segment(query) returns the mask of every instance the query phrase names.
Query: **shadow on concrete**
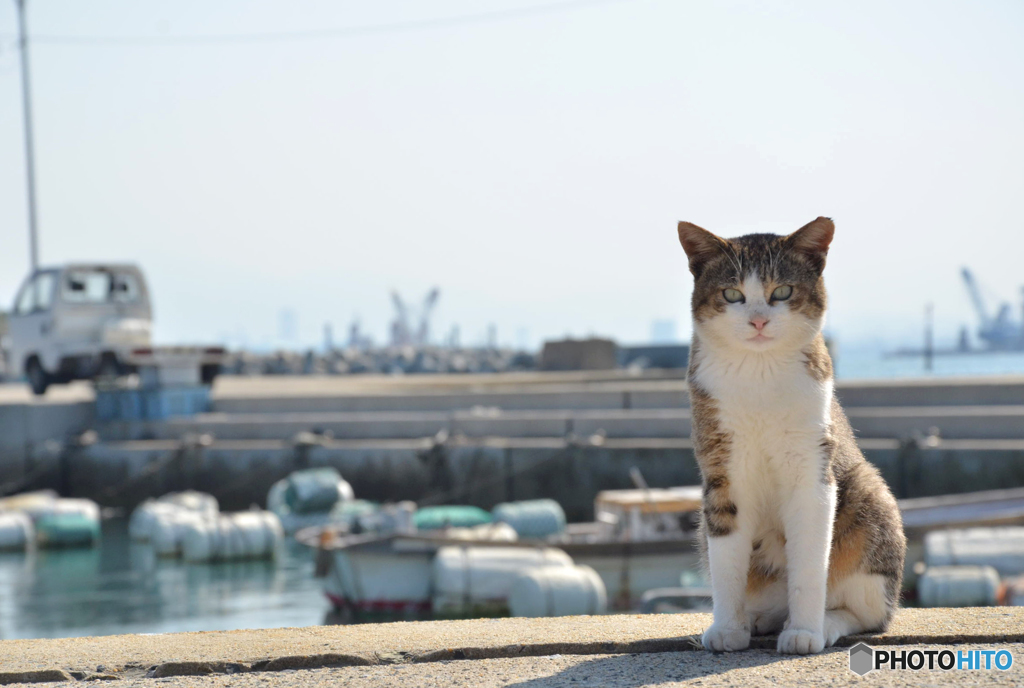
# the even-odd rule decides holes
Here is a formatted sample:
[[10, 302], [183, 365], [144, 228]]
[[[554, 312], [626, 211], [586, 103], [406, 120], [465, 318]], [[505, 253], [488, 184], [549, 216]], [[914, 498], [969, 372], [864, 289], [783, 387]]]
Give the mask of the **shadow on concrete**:
[[623, 655], [605, 656], [573, 665], [553, 675], [507, 684], [507, 688], [552, 688], [566, 686], [613, 686], [617, 688], [629, 688], [643, 686], [652, 686], [718, 675], [734, 669], [761, 667], [792, 660], [793, 656], [779, 654], [773, 650], [751, 650], [732, 653], [713, 653], [702, 650], [656, 653], [638, 653]]

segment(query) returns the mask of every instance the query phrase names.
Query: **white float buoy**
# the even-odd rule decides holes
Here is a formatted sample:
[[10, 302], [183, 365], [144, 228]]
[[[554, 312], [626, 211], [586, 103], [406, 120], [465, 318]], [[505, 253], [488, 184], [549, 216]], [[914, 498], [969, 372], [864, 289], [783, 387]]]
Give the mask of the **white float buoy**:
[[273, 513], [265, 511], [252, 511], [232, 514], [222, 514], [217, 519], [192, 522], [183, 526], [182, 555], [186, 562], [199, 563], [253, 559], [273, 558], [285, 537], [279, 519]]
[[568, 567], [573, 565], [572, 559], [563, 551], [555, 548], [495, 547], [475, 547], [447, 546], [439, 549], [433, 561], [433, 608], [435, 612], [457, 614], [470, 612], [475, 609], [492, 608], [496, 610], [506, 607], [513, 584], [518, 576], [525, 571], [545, 567]]
[[14, 511], [0, 512], [0, 551], [14, 550], [19, 551], [27, 549], [35, 540], [35, 532], [31, 518], [25, 513]]
[[544, 617], [603, 614], [607, 612], [607, 592], [603, 581], [593, 568], [585, 566], [553, 567], [549, 566], [525, 571], [516, 578], [509, 596], [509, 607], [512, 617]]
[[928, 568], [918, 580], [917, 587], [919, 601], [923, 607], [960, 607], [993, 606], [997, 604], [1000, 581], [997, 571], [992, 566], [940, 566]]

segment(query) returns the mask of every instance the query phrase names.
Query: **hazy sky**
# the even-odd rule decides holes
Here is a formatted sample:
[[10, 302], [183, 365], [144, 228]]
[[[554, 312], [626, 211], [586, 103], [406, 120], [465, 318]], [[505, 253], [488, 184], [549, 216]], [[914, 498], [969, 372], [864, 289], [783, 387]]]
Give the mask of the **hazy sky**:
[[[281, 309], [294, 309], [302, 342], [319, 342], [325, 320], [341, 332], [356, 314], [379, 342], [392, 315], [389, 289], [418, 299], [434, 284], [443, 289], [434, 331], [460, 323], [464, 341], [480, 341], [492, 321], [505, 342], [525, 328], [530, 339], [596, 333], [631, 342], [647, 340], [653, 319], [676, 318], [687, 338], [690, 280], [674, 226], [684, 218], [727, 236], [756, 231], [789, 232], [819, 215], [833, 216], [838, 228], [827, 271], [833, 331], [845, 342], [917, 337], [925, 302], [934, 300], [941, 337], [975, 320], [958, 275], [961, 264], [973, 266], [993, 296], [1020, 304], [1024, 227], [1019, 210], [1024, 186], [1024, 3], [1015, 0], [976, 2], [681, 2], [677, 0], [615, 0], [453, 25], [290, 40], [198, 44], [38, 42], [32, 48], [42, 262], [131, 259], [149, 274], [161, 342], [217, 340], [274, 345]], [[296, 32], [408, 22], [535, 6], [545, 0], [324, 2], [30, 0], [30, 31], [41, 38], [84, 36], [178, 37]], [[0, 2], [0, 299], [9, 305], [28, 267], [20, 90], [14, 2]]]

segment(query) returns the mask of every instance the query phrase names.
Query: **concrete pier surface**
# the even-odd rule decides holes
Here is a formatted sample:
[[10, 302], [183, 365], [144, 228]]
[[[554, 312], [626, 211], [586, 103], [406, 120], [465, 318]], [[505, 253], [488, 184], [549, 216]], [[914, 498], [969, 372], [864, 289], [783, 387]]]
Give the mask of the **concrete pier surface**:
[[878, 671], [863, 679], [848, 670], [848, 651], [840, 647], [812, 657], [785, 657], [774, 652], [775, 637], [755, 638], [750, 651], [727, 654], [710, 654], [699, 647], [699, 635], [711, 622], [708, 614], [643, 615], [419, 622], [223, 632], [117, 636], [47, 640], [0, 640], [0, 684], [107, 679], [150, 687], [156, 683], [189, 686], [239, 685], [306, 686], [333, 682], [359, 686], [527, 686], [596, 685], [629, 686], [658, 685], [1021, 685], [1024, 681], [1024, 608], [998, 607], [992, 608], [901, 610], [887, 633], [843, 638], [844, 648], [860, 642], [890, 649], [1008, 649], [1015, 657], [1011, 670], [941, 671]]

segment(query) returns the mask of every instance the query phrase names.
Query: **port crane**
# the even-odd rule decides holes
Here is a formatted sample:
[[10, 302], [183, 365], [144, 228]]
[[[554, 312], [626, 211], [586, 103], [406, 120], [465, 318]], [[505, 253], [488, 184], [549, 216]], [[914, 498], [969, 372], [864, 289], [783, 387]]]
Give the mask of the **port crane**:
[[980, 320], [980, 325], [977, 332], [980, 339], [992, 350], [1015, 351], [1024, 350], [1024, 316], [1020, 322], [1012, 320], [1010, 303], [1001, 303], [995, 317], [990, 315], [978, 283], [973, 274], [968, 268], [964, 267], [961, 273], [969, 295]]
[[418, 311], [419, 317], [418, 327], [414, 328], [412, 324], [412, 310], [397, 292], [393, 291], [391, 295], [397, 318], [392, 322], [392, 344], [396, 346], [422, 346], [428, 343], [429, 337], [429, 324], [432, 312], [440, 296], [440, 289], [434, 288], [428, 293]]

